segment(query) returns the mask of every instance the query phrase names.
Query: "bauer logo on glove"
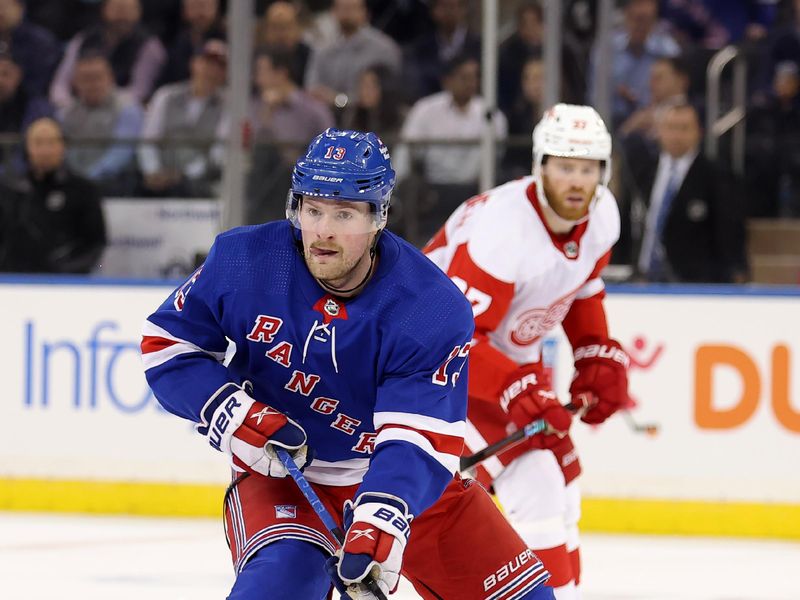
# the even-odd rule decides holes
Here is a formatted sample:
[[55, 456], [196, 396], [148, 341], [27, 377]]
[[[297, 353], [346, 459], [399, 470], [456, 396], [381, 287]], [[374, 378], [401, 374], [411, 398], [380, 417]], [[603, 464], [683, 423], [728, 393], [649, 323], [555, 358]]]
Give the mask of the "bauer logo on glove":
[[384, 594], [388, 594], [396, 589], [399, 579], [403, 554], [410, 535], [410, 522], [412, 518], [404, 502], [399, 498], [386, 494], [364, 494], [358, 498], [355, 504], [347, 500], [344, 509], [344, 523], [347, 531], [341, 557], [335, 558], [338, 576], [348, 589], [354, 586], [358, 587], [368, 574], [373, 577]]
[[281, 412], [252, 398], [246, 390], [252, 389], [246, 385], [241, 388], [231, 382], [219, 389], [207, 402], [201, 414], [203, 421], [197, 428], [199, 432], [207, 437], [212, 447], [228, 455], [234, 469], [241, 472], [245, 471], [279, 478], [286, 477], [288, 472], [274, 450], [276, 446], [287, 450], [299, 468], [303, 469], [310, 460], [306, 433], [299, 424]]
[[575, 350], [574, 359], [576, 361], [583, 359], [595, 358], [595, 357], [613, 360], [621, 364], [627, 369], [630, 361], [626, 352], [621, 348], [617, 342], [613, 342], [613, 345], [599, 344], [592, 344], [579, 347]]
[[628, 355], [618, 342], [612, 339], [604, 339], [596, 337], [586, 337], [579, 342], [574, 350], [575, 364], [575, 373], [570, 389], [573, 403], [586, 408], [581, 418], [585, 422], [591, 424], [600, 424], [628, 402], [628, 393], [627, 370], [629, 363]]

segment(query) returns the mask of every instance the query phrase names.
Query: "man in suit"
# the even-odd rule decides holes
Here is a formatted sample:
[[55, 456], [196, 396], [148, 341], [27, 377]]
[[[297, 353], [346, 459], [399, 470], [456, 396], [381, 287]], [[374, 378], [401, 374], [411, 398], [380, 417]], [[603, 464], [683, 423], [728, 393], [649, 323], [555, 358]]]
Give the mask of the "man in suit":
[[640, 274], [649, 281], [670, 281], [720, 283], [742, 282], [746, 280], [745, 236], [743, 203], [733, 177], [719, 165], [706, 159], [700, 152], [701, 130], [699, 116], [695, 108], [688, 104], [676, 104], [664, 112], [658, 125], [659, 155], [655, 157], [643, 152], [631, 157], [630, 166], [633, 194], [640, 196], [622, 204], [625, 220], [635, 222], [629, 229], [633, 240], [628, 240], [629, 256]]

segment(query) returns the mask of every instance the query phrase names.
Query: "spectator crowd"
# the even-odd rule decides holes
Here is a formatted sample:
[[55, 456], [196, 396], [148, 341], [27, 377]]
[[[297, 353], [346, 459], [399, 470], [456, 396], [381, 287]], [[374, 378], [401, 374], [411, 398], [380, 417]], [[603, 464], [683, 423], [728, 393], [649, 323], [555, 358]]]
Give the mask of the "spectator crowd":
[[[248, 220], [254, 222], [281, 217], [292, 164], [313, 136], [330, 126], [376, 131], [394, 150], [399, 179], [397, 210], [416, 211], [415, 243], [422, 244], [457, 204], [477, 192], [481, 155], [475, 143], [489, 118], [498, 139], [508, 141], [500, 154], [498, 179], [530, 174], [532, 128], [545, 110], [544, 15], [540, 1], [524, 0], [504, 3], [498, 71], [497, 108], [488, 107], [480, 94], [480, 3], [472, 0], [256, 0], [249, 132], [251, 175], [247, 184]], [[620, 0], [611, 38], [611, 128], [615, 137], [614, 186], [625, 225], [614, 258], [650, 280], [743, 281], [747, 278], [744, 224], [746, 217], [799, 217], [800, 205], [800, 0]], [[40, 189], [42, 181], [71, 187], [72, 178], [97, 190], [90, 196], [211, 197], [218, 195], [229, 123], [225, 0], [0, 0], [0, 133], [1, 215], [20, 215], [19, 199]], [[713, 53], [732, 43], [742, 48], [749, 67], [745, 174], [733, 174], [727, 165], [703, 157], [705, 67]], [[597, 0], [565, 0], [560, 101], [592, 104], [600, 54], [595, 38]], [[30, 148], [37, 126], [62, 140], [63, 158], [44, 177]], [[105, 238], [96, 216], [82, 221], [94, 227], [87, 248]], [[0, 261], [10, 245], [8, 218], [0, 229]], [[688, 250], [681, 241], [687, 235], [702, 242]]]

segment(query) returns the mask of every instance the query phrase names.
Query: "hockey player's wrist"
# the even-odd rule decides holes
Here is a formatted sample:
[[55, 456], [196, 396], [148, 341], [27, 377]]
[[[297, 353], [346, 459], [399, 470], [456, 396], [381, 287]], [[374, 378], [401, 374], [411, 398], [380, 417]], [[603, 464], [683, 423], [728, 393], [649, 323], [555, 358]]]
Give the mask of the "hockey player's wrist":
[[368, 523], [397, 538], [404, 548], [410, 534], [410, 526], [413, 516], [409, 512], [407, 504], [401, 499], [394, 495], [382, 493], [365, 493], [358, 496], [355, 502], [351, 504], [352, 518], [349, 524], [357, 522]]

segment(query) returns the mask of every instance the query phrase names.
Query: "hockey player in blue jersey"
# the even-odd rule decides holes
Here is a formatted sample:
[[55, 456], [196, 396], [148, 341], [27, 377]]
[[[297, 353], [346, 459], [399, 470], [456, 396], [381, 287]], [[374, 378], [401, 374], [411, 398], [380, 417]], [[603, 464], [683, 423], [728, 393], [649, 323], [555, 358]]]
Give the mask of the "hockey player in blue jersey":
[[466, 424], [466, 362], [473, 331], [471, 306], [449, 279], [411, 245], [384, 229], [395, 178], [386, 147], [375, 134], [330, 129], [315, 138], [294, 169], [286, 221], [233, 229], [217, 237], [205, 263], [147, 319], [141, 348], [147, 379], [161, 405], [172, 413], [195, 422], [212, 447], [228, 456], [235, 474], [225, 499], [225, 529], [237, 575], [229, 600], [322, 600], [332, 588], [324, 565], [335, 552], [335, 541], [276, 457], [275, 447], [286, 448], [345, 533], [345, 541], [332, 570], [359, 599], [372, 597], [360, 583], [370, 573], [386, 594], [396, 589], [401, 571], [424, 599], [551, 600], [546, 570], [497, 510], [483, 488], [457, 475]]

